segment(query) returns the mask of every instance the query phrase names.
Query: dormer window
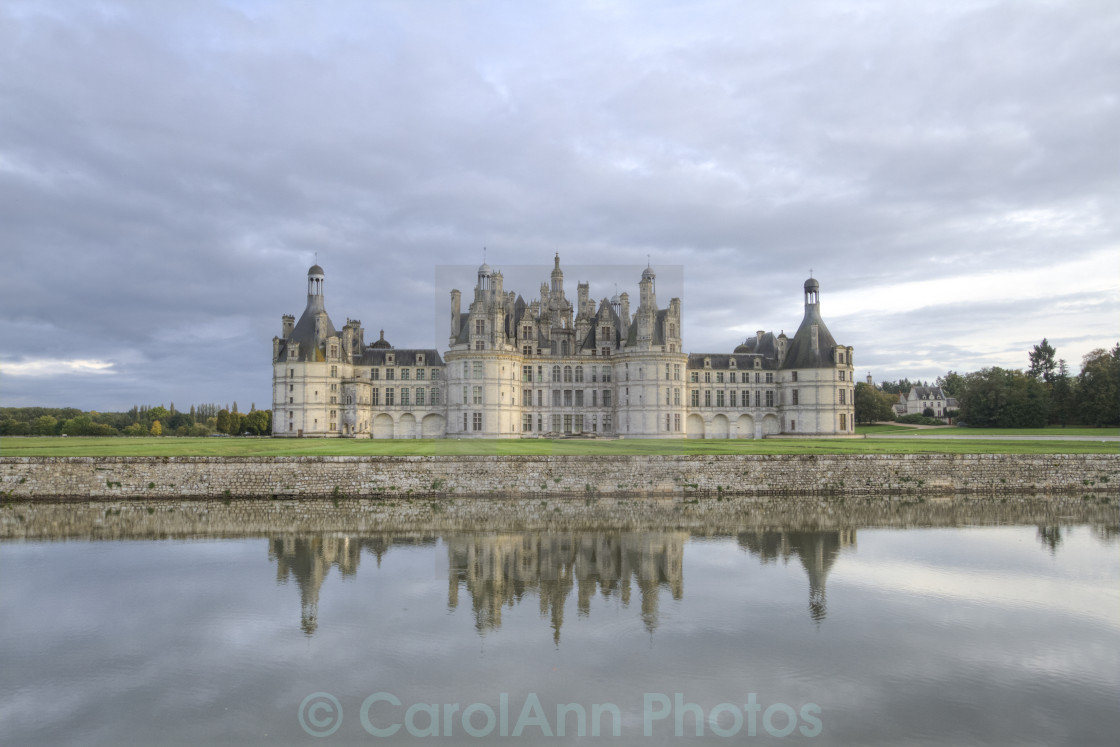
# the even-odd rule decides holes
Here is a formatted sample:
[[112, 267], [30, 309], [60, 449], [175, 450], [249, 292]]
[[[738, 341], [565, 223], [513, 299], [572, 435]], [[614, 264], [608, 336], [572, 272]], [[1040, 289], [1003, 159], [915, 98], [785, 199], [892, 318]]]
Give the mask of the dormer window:
[[417, 365], [424, 365], [425, 361], [425, 357], [423, 353], [418, 353], [416, 356], [416, 361]]
[[761, 367], [761, 363], [760, 359], [756, 358], [754, 360], [754, 368], [756, 369], [760, 369]]
[[733, 369], [737, 367], [737, 363], [735, 358], [731, 358], [729, 361], [729, 367]]
[[704, 361], [704, 367], [707, 368], [711, 368], [711, 362], [710, 358], [705, 358]]
[[387, 365], [395, 365], [395, 354], [389, 353], [386, 357], [386, 361]]

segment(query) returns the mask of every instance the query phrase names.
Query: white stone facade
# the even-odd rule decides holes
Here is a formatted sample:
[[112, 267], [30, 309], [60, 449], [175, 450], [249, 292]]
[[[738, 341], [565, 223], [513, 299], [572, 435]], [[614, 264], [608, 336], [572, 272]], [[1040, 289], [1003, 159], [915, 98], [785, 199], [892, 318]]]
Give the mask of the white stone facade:
[[503, 276], [485, 264], [479, 268], [472, 300], [464, 312], [459, 290], [452, 290], [448, 351], [392, 348], [383, 338], [366, 347], [360, 321], [348, 320], [341, 333], [335, 331], [323, 304], [323, 270], [316, 264], [308, 273], [308, 306], [297, 324], [292, 316], [283, 316], [283, 331], [273, 344], [274, 436], [405, 438], [499, 438], [584, 435], [641, 438], [758, 438], [770, 435], [845, 435], [854, 432], [852, 348], [836, 344], [819, 316], [819, 284], [813, 279], [805, 283], [805, 318], [793, 340], [761, 331], [730, 354], [685, 354], [682, 349], [681, 300], [673, 297], [664, 309], [657, 306], [655, 273], [650, 267], [641, 272], [638, 306], [631, 317], [628, 293], [592, 302], [588, 283], [579, 283], [574, 305], [567, 297], [558, 255], [549, 281], [531, 303], [503, 288]]

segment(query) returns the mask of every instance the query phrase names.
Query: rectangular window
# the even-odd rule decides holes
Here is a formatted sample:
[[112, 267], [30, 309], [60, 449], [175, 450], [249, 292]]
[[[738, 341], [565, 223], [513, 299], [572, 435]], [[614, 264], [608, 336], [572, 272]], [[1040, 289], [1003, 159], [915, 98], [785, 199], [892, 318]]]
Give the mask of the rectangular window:
[[768, 371], [765, 375], [765, 383], [773, 383], [773, 373]]
[[766, 407], [773, 407], [774, 403], [773, 390], [766, 390]]
[[476, 320], [475, 329], [475, 334], [485, 334], [485, 320]]
[[462, 364], [462, 379], [470, 379], [470, 363], [465, 361]]
[[839, 392], [839, 404], [843, 405], [846, 404], [846, 390], [842, 389]]
[[522, 406], [532, 406], [532, 389], [523, 389], [522, 394]]
[[799, 405], [799, 390], [792, 390], [792, 405]]
[[699, 390], [691, 390], [690, 398], [691, 406], [694, 407], [699, 407]]
[[666, 421], [665, 420], [666, 426], [666, 430], [668, 433], [671, 429], [671, 417], [668, 413], [665, 415]]
[[371, 381], [375, 381], [380, 380], [380, 368], [372, 368], [370, 371], [370, 377]]
[[528, 357], [532, 355], [532, 346], [528, 345], [522, 346], [522, 354], [524, 357]]
[[563, 422], [564, 432], [569, 434], [572, 433], [573, 419], [571, 414], [564, 414], [563, 417]]
[[430, 403], [433, 407], [440, 404], [440, 390], [437, 388], [432, 388], [430, 391]]
[[598, 407], [598, 390], [591, 390], [591, 407]]
[[609, 414], [604, 414], [602, 424], [602, 432], [612, 432], [612, 416]]
[[289, 378], [294, 378], [294, 369], [289, 369]]
[[391, 368], [386, 368], [385, 373], [385, 380], [395, 380], [395, 369]]
[[792, 373], [791, 371], [791, 379], [794, 383], [798, 381], [798, 373], [797, 371], [793, 371]]
[[681, 432], [681, 425], [680, 414], [674, 414], [674, 432]]
[[410, 380], [410, 369], [402, 368], [400, 371], [400, 380], [405, 381]]
[[395, 390], [392, 388], [385, 388], [385, 406], [393, 406], [395, 402]]
[[689, 379], [691, 383], [699, 383], [699, 373], [693, 370], [690, 374], [690, 379]]
[[543, 404], [543, 390], [537, 390], [537, 406], [542, 408]]
[[465, 404], [469, 403], [469, 393], [468, 386], [464, 385], [462, 388], [462, 394], [461, 403]]
[[716, 407], [725, 407], [725, 390], [717, 390], [716, 395]]
[[709, 371], [705, 371], [704, 374], [704, 382], [707, 383], [711, 383], [711, 372]]
[[522, 368], [522, 382], [532, 382], [533, 380], [532, 375], [533, 371], [533, 367], [530, 365], [523, 365]]
[[575, 433], [582, 433], [584, 430], [584, 416], [581, 414], [575, 414], [573, 420], [573, 427]]
[[563, 394], [564, 406], [567, 407], [571, 407], [573, 404], [573, 390], [564, 390]]
[[666, 388], [665, 392], [666, 400], [666, 404], [667, 406], [671, 404], [671, 392], [669, 388]]
[[673, 388], [673, 405], [677, 406], [681, 405], [681, 392], [680, 388]]
[[426, 396], [425, 389], [421, 388], [417, 388], [415, 391], [415, 404], [422, 407], [425, 403]]
[[436, 368], [432, 368], [430, 374], [430, 379], [434, 381], [441, 379], [440, 369]]
[[424, 369], [416, 369], [415, 376], [415, 380], [421, 381], [425, 380], [425, 373], [426, 373]]
[[729, 373], [729, 383], [736, 383], [736, 373], [737, 372], [733, 371]]
[[462, 430], [465, 432], [468, 428], [468, 413], [464, 412], [463, 415], [463, 426]]
[[403, 406], [410, 406], [410, 389], [406, 388], [402, 388], [400, 392], [400, 404]]
[[330, 375], [333, 377], [337, 377], [338, 374], [337, 369], [338, 371], [337, 366], [331, 366]]
[[584, 390], [575, 390], [574, 394], [575, 398], [574, 406], [578, 407], [584, 407]]
[[845, 381], [845, 372], [841, 370], [840, 372], [839, 370], [839, 380], [841, 381]]
[[523, 432], [532, 432], [532, 414], [524, 414], [522, 421], [522, 428]]
[[761, 390], [755, 390], [755, 407], [761, 407]]
[[761, 374], [757, 372], [755, 374], [755, 383], [761, 383]]
[[711, 400], [711, 390], [704, 390], [704, 407], [710, 407], [712, 403]]
[[543, 415], [539, 414], [537, 416], [537, 431], [539, 432], [543, 431]]
[[725, 376], [724, 372], [720, 371], [721, 372], [716, 372], [716, 383], [724, 383], [724, 380]]
[[483, 404], [483, 389], [481, 385], [477, 385], [472, 387], [472, 404], [477, 405]]
[[484, 365], [482, 361], [474, 361], [472, 364], [472, 377], [476, 379], [480, 379], [484, 378]]
[[670, 379], [670, 364], [665, 364], [665, 379], [668, 380]]
[[482, 412], [475, 412], [472, 416], [472, 430], [477, 432], [482, 430]]
[[561, 417], [558, 413], [551, 416], [551, 430], [556, 433], [560, 432], [561, 428]]
[[611, 407], [611, 390], [602, 390], [602, 407]]
[[681, 369], [680, 364], [674, 364], [673, 368], [674, 376], [674, 380], [681, 380]]
[[846, 414], [840, 414], [840, 430], [847, 430]]
[[371, 405], [376, 406], [380, 406], [380, 389], [376, 387], [371, 389]]
[[330, 404], [337, 404], [337, 396], [330, 396]]
[[737, 407], [737, 390], [730, 390], [729, 397], [729, 406], [733, 408]]
[[790, 430], [791, 432], [796, 431], [796, 421], [791, 419], [790, 422]]

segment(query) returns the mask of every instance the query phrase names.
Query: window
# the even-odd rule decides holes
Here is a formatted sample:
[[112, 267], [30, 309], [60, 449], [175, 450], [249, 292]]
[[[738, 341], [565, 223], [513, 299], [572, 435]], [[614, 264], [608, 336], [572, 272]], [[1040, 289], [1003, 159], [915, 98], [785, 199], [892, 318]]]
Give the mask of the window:
[[483, 402], [483, 397], [482, 386], [477, 385], [472, 387], [472, 404], [477, 405], [481, 405]]
[[421, 368], [422, 369], [416, 369], [415, 375], [415, 379], [419, 381], [425, 380], [425, 370]]
[[773, 407], [774, 403], [773, 390], [766, 390], [766, 407]]
[[463, 426], [462, 430], [467, 432], [468, 426], [468, 414], [464, 412], [463, 415]]
[[673, 368], [674, 374], [674, 380], [681, 380], [681, 368], [679, 364], [674, 364]]
[[289, 390], [290, 392], [294, 391], [294, 384], [289, 384]]
[[707, 383], [711, 383], [711, 372], [709, 371], [705, 371], [704, 374], [704, 382]]
[[402, 388], [400, 392], [400, 404], [403, 406], [410, 406], [410, 389], [406, 388]]
[[380, 380], [380, 368], [372, 368], [370, 371], [370, 377], [371, 381], [375, 381]]
[[795, 389], [796, 390], [792, 390], [791, 397], [792, 395], [792, 405], [799, 405], [799, 391]]
[[563, 395], [564, 407], [571, 407], [573, 404], [573, 390], [564, 390]]
[[539, 407], [543, 406], [543, 390], [537, 390], [537, 406]]
[[406, 368], [402, 368], [400, 371], [400, 380], [405, 381], [410, 380], [410, 369]]
[[475, 333], [479, 335], [485, 334], [485, 320], [480, 319], [475, 321]]
[[761, 390], [755, 390], [755, 407], [761, 407]]
[[704, 407], [710, 407], [712, 403], [711, 400], [711, 390], [704, 390]]
[[843, 405], [846, 404], [846, 390], [842, 389], [839, 392], [839, 404]]
[[557, 389], [558, 390], [552, 390], [552, 407], [561, 407], [561, 391]]
[[699, 383], [699, 373], [693, 370], [690, 374], [690, 379], [689, 379], [691, 383]]
[[729, 395], [729, 406], [733, 408], [737, 407], [737, 390], [730, 390]]
[[725, 373], [721, 371], [716, 373], [716, 383], [724, 383], [725, 377]]
[[681, 403], [681, 398], [680, 394], [681, 392], [680, 388], [673, 388], [673, 404], [679, 406]]
[[476, 412], [472, 414], [472, 430], [477, 432], [482, 430], [482, 412]]
[[603, 407], [611, 407], [611, 390], [602, 390], [602, 403]]
[[669, 326], [669, 337], [674, 338], [676, 337], [676, 325], [671, 323]]
[[522, 346], [522, 356], [528, 357], [532, 355], [532, 346], [528, 345]]
[[842, 364], [845, 362], [845, 355], [843, 352], [839, 352], [841, 353], [838, 353], [838, 362]]
[[575, 382], [580, 383], [584, 382], [584, 370], [582, 366], [576, 366], [574, 372], [575, 378]]
[[845, 372], [841, 370], [840, 372], [839, 370], [839, 380], [841, 381], [845, 381]]
[[[330, 373], [331, 377], [337, 377], [338, 373], [337, 372], [337, 366], [331, 366]], [[336, 357], [337, 355], [332, 346], [332, 355]]]
[[572, 415], [568, 414], [563, 415], [564, 431], [566, 433], [571, 433], [572, 431], [573, 420]]
[[665, 393], [666, 404], [667, 406], [671, 404], [671, 393], [669, 388], [666, 388]]
[[524, 389], [522, 392], [522, 406], [532, 406], [532, 389]]
[[532, 333], [532, 327], [529, 325], [524, 325], [522, 329], [522, 337], [527, 339], [527, 338], [531, 337]]
[[554, 365], [552, 369], [552, 376], [551, 380], [554, 382], [559, 382], [561, 377], [560, 376], [560, 366]]
[[610, 355], [610, 348], [606, 347], [602, 347], [604, 348], [601, 348], [600, 353], [603, 357], [606, 357]]
[[330, 396], [329, 401], [330, 399], [330, 404], [337, 404], [337, 396]]
[[395, 380], [395, 369], [391, 368], [386, 368], [385, 373], [385, 380]]
[[791, 374], [791, 379], [794, 383], [798, 381], [798, 372], [794, 370]]
[[576, 407], [584, 407], [584, 390], [580, 389], [574, 391], [574, 396], [575, 400], [574, 403]]
[[573, 379], [572, 366], [565, 366], [563, 370], [563, 379], [564, 383], [571, 383]]
[[691, 390], [691, 407], [699, 407], [699, 390]]
[[603, 341], [609, 341], [611, 336], [611, 327], [607, 326], [603, 326], [600, 331]]
[[612, 416], [609, 414], [604, 414], [603, 418], [602, 427], [603, 432], [612, 432]]
[[395, 390], [392, 388], [385, 388], [385, 406], [393, 406], [395, 402]]
[[522, 420], [522, 432], [532, 432], [532, 414], [524, 414]]
[[602, 381], [606, 383], [611, 381], [612, 374], [610, 367], [604, 366], [602, 369]]
[[540, 413], [537, 416], [537, 431], [539, 432], [543, 431], [543, 417]]
[[671, 430], [671, 416], [667, 413], [665, 416], [665, 429], [667, 432]]
[[467, 404], [469, 399], [468, 388], [467, 386], [462, 386], [462, 398], [461, 400], [462, 404]]
[[477, 340], [475, 343], [475, 351], [481, 351], [485, 350], [485, 343], [481, 340]]
[[725, 390], [717, 390], [716, 395], [716, 407], [725, 407]]
[[[737, 380], [735, 371], [731, 371], [729, 374], [729, 383], [736, 383]], [[734, 363], [734, 361], [731, 362]]]
[[668, 380], [670, 379], [670, 364], [665, 364], [665, 379]]
[[294, 369], [289, 369], [289, 378], [294, 378]]
[[582, 433], [584, 429], [584, 416], [581, 414], [577, 414], [573, 416], [573, 428], [574, 432], [578, 433]]
[[561, 428], [561, 416], [558, 414], [556, 414], [551, 416], [551, 428], [553, 432], [559, 432]]
[[840, 414], [840, 430], [847, 430], [846, 414]]
[[473, 361], [472, 364], [472, 377], [478, 379], [484, 378], [484, 365], [482, 361]]
[[424, 388], [417, 388], [415, 391], [415, 404], [419, 406], [425, 405], [426, 393]]
[[522, 382], [532, 382], [532, 378], [533, 368], [531, 365], [522, 366]]
[[376, 406], [380, 406], [380, 389], [375, 387], [371, 389], [371, 405]]
[[765, 383], [769, 384], [774, 382], [773, 381], [773, 373], [768, 371], [765, 375]]
[[392, 353], [388, 353], [386, 356], [386, 364], [392, 366], [395, 362], [395, 355]]
[[796, 431], [796, 421], [792, 419], [790, 421], [790, 430], [791, 432]]
[[436, 388], [432, 388], [430, 391], [430, 403], [432, 407], [440, 405], [440, 390]]

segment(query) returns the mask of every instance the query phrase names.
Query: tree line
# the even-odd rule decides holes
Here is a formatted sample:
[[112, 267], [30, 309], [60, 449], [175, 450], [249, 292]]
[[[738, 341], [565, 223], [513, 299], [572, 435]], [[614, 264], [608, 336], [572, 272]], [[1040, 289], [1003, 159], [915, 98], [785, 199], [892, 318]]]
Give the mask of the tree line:
[[214, 404], [191, 405], [188, 411], [177, 410], [173, 402], [166, 408], [162, 405], [137, 405], [124, 412], [83, 411], [77, 408], [16, 407], [0, 408], [0, 436], [152, 436], [271, 435], [272, 415], [271, 410], [257, 410], [254, 403], [248, 413], [239, 413], [236, 400], [231, 407]]
[[[1110, 350], [1099, 348], [1083, 356], [1079, 375], [1072, 376], [1066, 361], [1057, 357], [1057, 350], [1045, 338], [1028, 352], [1028, 369], [1020, 370], [991, 367], [965, 374], [950, 371], [935, 380], [944, 393], [958, 400], [959, 410], [952, 413], [960, 423], [974, 427], [1033, 428], [1053, 425], [1120, 426], [1120, 342]], [[865, 383], [857, 384], [855, 394], [855, 417], [859, 423], [895, 420], [893, 406], [898, 400], [899, 393], [908, 394], [913, 385], [907, 378], [895, 382], [885, 382], [878, 388]]]

